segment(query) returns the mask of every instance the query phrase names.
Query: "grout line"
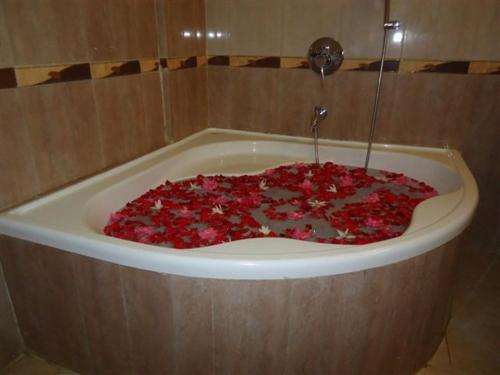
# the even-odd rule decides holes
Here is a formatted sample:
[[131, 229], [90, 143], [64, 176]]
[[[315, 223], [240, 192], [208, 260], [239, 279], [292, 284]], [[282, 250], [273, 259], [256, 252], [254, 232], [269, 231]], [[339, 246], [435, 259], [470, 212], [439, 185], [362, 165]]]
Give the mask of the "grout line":
[[[16, 330], [19, 338], [21, 347], [20, 346], [21, 353], [17, 356], [20, 357], [23, 353], [23, 351], [27, 349], [24, 338], [21, 332], [19, 323], [14, 305], [11, 297], [10, 290], [8, 286], [4, 271], [2, 262], [0, 260], [0, 272], [3, 277], [3, 281], [5, 286], [7, 298], [11, 309], [14, 321], [16, 326]], [[4, 237], [6, 236], [1, 235], [0, 237]]]
[[453, 366], [451, 352], [449, 343], [448, 338], [448, 326], [447, 329], [445, 333], [445, 337], [444, 338], [447, 351], [447, 353], [449, 364], [451, 367]]

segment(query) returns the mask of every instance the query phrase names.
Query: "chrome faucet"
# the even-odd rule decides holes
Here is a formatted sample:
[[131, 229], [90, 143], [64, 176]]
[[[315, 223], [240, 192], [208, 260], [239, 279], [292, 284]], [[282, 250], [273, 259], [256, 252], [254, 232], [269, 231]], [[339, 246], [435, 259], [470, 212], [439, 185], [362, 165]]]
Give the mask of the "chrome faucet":
[[314, 113], [311, 125], [311, 129], [313, 132], [316, 131], [319, 126], [321, 122], [327, 118], [328, 111], [325, 107], [317, 106], [314, 109]]
[[319, 160], [318, 139], [318, 129], [321, 122], [327, 118], [328, 112], [326, 108], [321, 106], [316, 106], [314, 109], [314, 114], [311, 123], [311, 131], [313, 132], [314, 136], [314, 146], [315, 160], [316, 164], [319, 164]]

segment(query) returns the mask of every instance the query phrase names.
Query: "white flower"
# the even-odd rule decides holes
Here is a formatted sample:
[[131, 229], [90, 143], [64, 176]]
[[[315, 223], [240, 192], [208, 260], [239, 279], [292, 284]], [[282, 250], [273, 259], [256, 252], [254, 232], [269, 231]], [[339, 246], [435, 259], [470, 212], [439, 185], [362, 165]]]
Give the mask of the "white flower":
[[259, 184], [259, 188], [262, 190], [266, 190], [270, 188], [267, 185], [267, 184], [266, 180], [261, 180]]
[[327, 202], [315, 200], [309, 200], [308, 203], [311, 207], [315, 208], [319, 208], [324, 206], [328, 203]]
[[341, 229], [336, 229], [338, 234], [339, 235], [335, 238], [338, 240], [347, 239], [352, 239], [356, 238], [356, 236], [351, 234], [349, 234], [349, 229], [344, 230], [346, 231], [339, 230]]
[[333, 184], [329, 186], [328, 191], [333, 193], [337, 193], [337, 189], [335, 184]]
[[305, 175], [305, 177], [309, 178], [313, 177], [313, 173], [310, 169]]
[[152, 210], [157, 211], [161, 210], [163, 207], [161, 200], [157, 200], [156, 202], [155, 200], [155, 203], [153, 207], [151, 207]]
[[267, 226], [262, 225], [259, 229], [258, 231], [263, 234], [265, 235], [269, 235], [271, 232], [270, 228]]
[[390, 180], [387, 177], [383, 176], [376, 176], [375, 179], [381, 182], [387, 182]]
[[221, 214], [222, 216], [223, 212], [221, 205], [217, 205], [212, 208], [212, 213], [215, 214]]
[[192, 183], [190, 183], [190, 185], [189, 189], [192, 190], [198, 190], [202, 188], [196, 184]]

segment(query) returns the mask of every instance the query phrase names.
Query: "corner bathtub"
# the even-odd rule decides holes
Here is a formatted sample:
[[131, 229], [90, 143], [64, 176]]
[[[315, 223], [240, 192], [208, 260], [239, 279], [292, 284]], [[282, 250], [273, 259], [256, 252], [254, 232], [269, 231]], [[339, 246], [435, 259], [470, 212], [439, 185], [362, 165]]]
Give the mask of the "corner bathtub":
[[[458, 152], [445, 149], [375, 145], [369, 167], [403, 173], [433, 186], [440, 195], [420, 203], [415, 210], [410, 226], [401, 237], [361, 246], [322, 244], [279, 238], [250, 239], [189, 250], [168, 249], [104, 236], [101, 231], [111, 213], [149, 189], [169, 180], [183, 179], [198, 174], [251, 174], [282, 164], [313, 159], [313, 147], [309, 139], [213, 129], [207, 129], [174, 144], [0, 215], [0, 233], [5, 234], [1, 254], [7, 280], [22, 332], [28, 347], [52, 361], [84, 373], [249, 374], [411, 373], [426, 363], [442, 339], [450, 314], [452, 272], [458, 241], [454, 240], [470, 222], [478, 200], [477, 188], [473, 177]], [[366, 145], [360, 143], [324, 141], [320, 143], [320, 158], [344, 165], [363, 166]], [[71, 317], [59, 310], [62, 303], [73, 304]], [[45, 296], [27, 305], [33, 295]]]

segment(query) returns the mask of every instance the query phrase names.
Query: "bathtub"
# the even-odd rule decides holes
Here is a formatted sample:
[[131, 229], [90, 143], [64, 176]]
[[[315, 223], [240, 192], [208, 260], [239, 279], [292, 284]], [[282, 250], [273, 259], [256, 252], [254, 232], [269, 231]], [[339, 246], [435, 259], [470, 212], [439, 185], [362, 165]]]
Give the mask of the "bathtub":
[[[397, 238], [361, 246], [323, 244], [280, 238], [256, 238], [187, 250], [177, 250], [121, 240], [103, 235], [102, 230], [111, 213], [149, 189], [169, 180], [185, 179], [196, 175], [258, 173], [267, 168], [297, 161], [314, 161], [314, 150], [310, 139], [215, 129], [206, 130], [113, 169], [11, 210], [0, 215], [0, 232], [6, 236], [1, 256], [19, 322], [28, 347], [59, 364], [87, 373], [129, 373], [154, 373], [160, 369], [166, 373], [309, 373], [412, 373], [428, 360], [441, 340], [449, 318], [452, 272], [459, 235], [470, 222], [478, 201], [476, 182], [459, 153], [455, 150], [375, 144], [369, 167], [404, 173], [410, 177], [426, 182], [438, 190], [439, 195], [418, 204], [406, 233]], [[62, 315], [58, 310], [63, 294], [78, 306], [78, 321], [67, 322], [67, 326], [83, 332], [82, 344], [68, 349], [62, 332], [55, 340], [51, 320], [33, 323], [33, 309], [39, 316]], [[344, 165], [363, 166], [366, 144], [352, 142], [320, 141], [320, 159]], [[121, 358], [130, 366], [122, 369], [105, 345], [111, 338], [90, 327], [97, 318], [100, 326], [109, 324], [111, 336], [126, 332]], [[44, 302], [28, 308], [23, 301], [32, 294], [55, 293], [52, 304]], [[92, 308], [98, 302], [116, 304], [119, 314]], [[48, 339], [61, 344], [49, 349], [42, 344]], [[152, 290], [161, 293], [151, 300], [143, 300]], [[207, 316], [195, 318], [193, 309], [203, 311]], [[144, 348], [156, 342], [157, 346], [148, 354]], [[68, 276], [58, 284], [57, 271]], [[160, 295], [168, 296], [168, 303], [156, 299]], [[37, 256], [36, 266], [26, 261]], [[142, 322], [147, 315], [156, 323]], [[146, 315], [141, 315], [142, 304], [146, 306]], [[54, 292], [54, 285], [60, 285], [61, 290]], [[34, 272], [38, 277], [26, 277]]]

